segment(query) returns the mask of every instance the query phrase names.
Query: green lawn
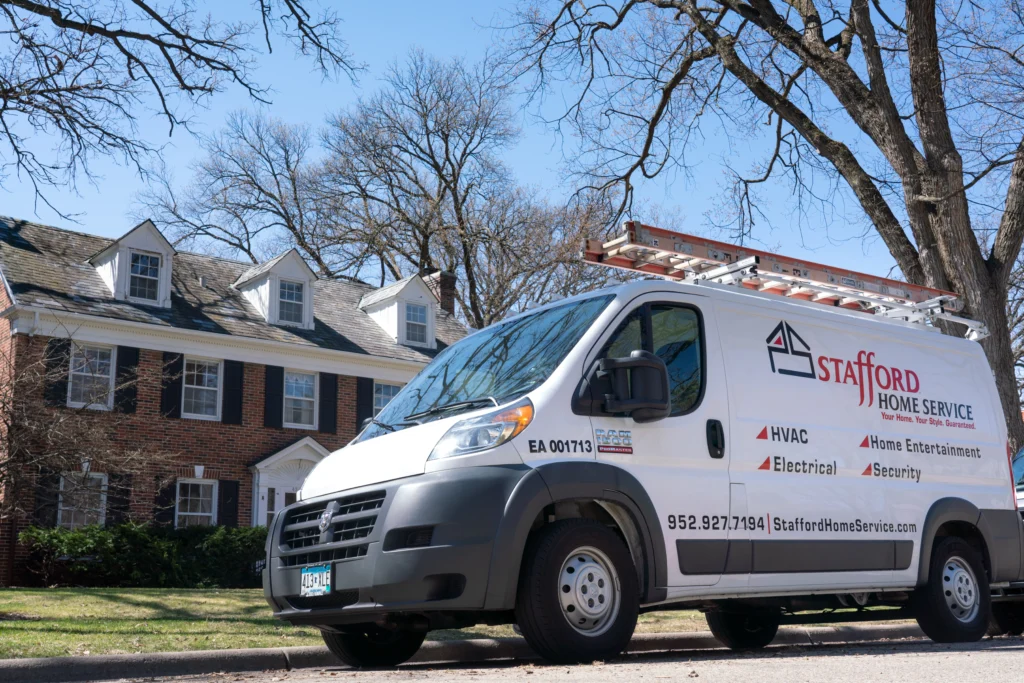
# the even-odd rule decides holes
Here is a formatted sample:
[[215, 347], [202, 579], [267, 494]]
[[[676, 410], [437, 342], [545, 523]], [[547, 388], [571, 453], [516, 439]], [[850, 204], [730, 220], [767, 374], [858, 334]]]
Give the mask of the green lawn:
[[[0, 589], [0, 659], [9, 658], [265, 647], [320, 645], [322, 641], [316, 629], [292, 627], [273, 618], [260, 590], [77, 589]], [[673, 632], [707, 630], [703, 614], [692, 611], [674, 611], [642, 615], [637, 633]], [[479, 626], [459, 631], [435, 631], [427, 637], [438, 640], [509, 636], [514, 635], [510, 626], [494, 627]]]

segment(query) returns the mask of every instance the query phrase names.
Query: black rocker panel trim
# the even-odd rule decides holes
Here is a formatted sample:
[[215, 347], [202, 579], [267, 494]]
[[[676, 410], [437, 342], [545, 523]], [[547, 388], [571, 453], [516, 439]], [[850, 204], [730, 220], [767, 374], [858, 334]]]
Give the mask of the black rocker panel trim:
[[912, 541], [869, 540], [726, 540], [706, 539], [694, 540], [678, 539], [676, 545], [680, 570], [684, 575], [753, 573], [757, 574], [903, 570], [910, 566], [914, 545]]

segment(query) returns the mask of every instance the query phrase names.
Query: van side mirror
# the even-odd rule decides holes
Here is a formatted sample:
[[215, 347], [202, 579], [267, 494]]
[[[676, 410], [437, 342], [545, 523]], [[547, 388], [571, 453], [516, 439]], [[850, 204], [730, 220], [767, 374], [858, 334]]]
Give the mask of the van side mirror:
[[597, 360], [581, 383], [573, 400], [573, 413], [588, 415], [627, 415], [639, 423], [656, 421], [668, 416], [671, 411], [668, 370], [664, 362], [656, 355], [647, 351], [635, 350], [626, 358], [606, 358]]

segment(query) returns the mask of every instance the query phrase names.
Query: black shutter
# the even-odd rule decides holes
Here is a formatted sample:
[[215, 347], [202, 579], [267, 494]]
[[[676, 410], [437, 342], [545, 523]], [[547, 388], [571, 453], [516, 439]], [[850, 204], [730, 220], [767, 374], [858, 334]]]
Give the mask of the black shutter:
[[217, 524], [228, 527], [238, 527], [239, 490], [239, 482], [231, 480], [219, 480], [218, 487]]
[[224, 360], [224, 375], [222, 399], [222, 422], [226, 424], [242, 424], [243, 393], [244, 363], [239, 361]]
[[166, 351], [163, 355], [163, 366], [161, 400], [161, 413], [166, 417], [181, 418], [182, 387], [183, 383], [184, 357], [180, 354]]
[[105, 525], [109, 527], [124, 523], [130, 518], [130, 505], [132, 481], [132, 474], [109, 474], [107, 483], [106, 506]]
[[135, 413], [137, 404], [137, 370], [140, 352], [138, 348], [123, 346], [118, 346], [116, 353], [116, 379], [114, 401], [115, 408], [124, 413]]
[[355, 428], [357, 433], [361, 431], [363, 422], [368, 418], [373, 417], [374, 399], [374, 380], [371, 378], [357, 377], [356, 414], [356, 423]]
[[[154, 524], [162, 526], [173, 526], [175, 519], [175, 508], [177, 492], [177, 484], [175, 480], [158, 489], [154, 507], [153, 520]], [[156, 482], [158, 486], [164, 482], [158, 477]]]
[[265, 369], [265, 390], [264, 394], [265, 402], [264, 426], [269, 427], [282, 428], [283, 422], [284, 369], [280, 367], [267, 365]]
[[35, 499], [34, 522], [39, 527], [55, 527], [58, 522], [58, 508], [60, 492], [60, 484], [61, 478], [60, 474], [50, 470], [42, 469], [37, 478]]
[[63, 406], [67, 404], [67, 398], [69, 374], [71, 342], [69, 339], [55, 338], [47, 341], [44, 358], [46, 376], [45, 380], [44, 399], [48, 405], [57, 406]]
[[318, 431], [322, 433], [337, 434], [337, 413], [338, 375], [331, 373], [320, 372], [319, 377], [319, 408]]

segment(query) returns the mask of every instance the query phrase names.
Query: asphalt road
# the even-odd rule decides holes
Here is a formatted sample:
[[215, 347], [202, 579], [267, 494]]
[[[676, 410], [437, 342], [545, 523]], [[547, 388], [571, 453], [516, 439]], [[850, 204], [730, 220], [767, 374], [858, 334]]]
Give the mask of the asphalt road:
[[529, 679], [530, 683], [625, 683], [636, 681], [686, 680], [707, 683], [802, 683], [862, 683], [873, 681], [920, 683], [939, 681], [951, 683], [1009, 683], [1024, 680], [1024, 638], [988, 640], [972, 645], [939, 645], [922, 641], [885, 643], [853, 647], [775, 647], [753, 654], [736, 654], [723, 651], [638, 655], [611, 662], [574, 666], [557, 666], [538, 663], [500, 662], [471, 666], [406, 665], [396, 670], [356, 671], [341, 669], [311, 669], [282, 672], [207, 675], [191, 677], [144, 679], [148, 682], [193, 683], [238, 681], [248, 683], [324, 683], [335, 679], [358, 683], [374, 681], [451, 681], [479, 683]]

